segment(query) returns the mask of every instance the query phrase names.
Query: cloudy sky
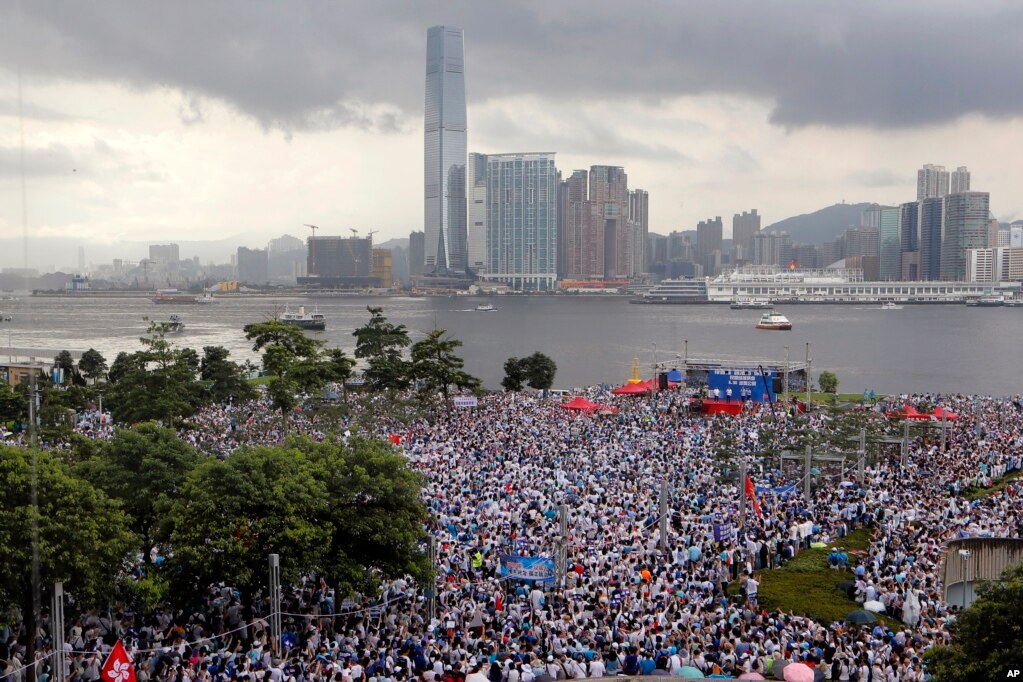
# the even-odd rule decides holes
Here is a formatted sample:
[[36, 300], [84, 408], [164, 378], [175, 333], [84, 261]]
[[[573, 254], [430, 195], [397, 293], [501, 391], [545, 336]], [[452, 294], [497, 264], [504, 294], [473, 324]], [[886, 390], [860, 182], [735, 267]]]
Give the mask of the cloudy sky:
[[[0, 239], [22, 235], [22, 180], [29, 234], [104, 244], [92, 261], [130, 241], [237, 237], [253, 247], [282, 232], [304, 235], [302, 223], [317, 223], [329, 233], [376, 229], [378, 241], [422, 227], [422, 122], [426, 29], [443, 23], [465, 28], [470, 150], [483, 152], [556, 151], [563, 171], [599, 163], [625, 166], [631, 186], [650, 191], [651, 230], [690, 229], [703, 218], [757, 207], [767, 223], [845, 200], [896, 203], [915, 199], [915, 170], [923, 163], [970, 167], [974, 188], [992, 192], [992, 209], [1001, 220], [1023, 219], [1023, 67], [1023, 2], [850, 2], [742, 0], [716, 2], [571, 0], [566, 2], [226, 1], [58, 3], [8, 0], [0, 4]], [[19, 118], [19, 72], [25, 153], [23, 175]], [[6, 250], [0, 265], [20, 265], [22, 256]]]

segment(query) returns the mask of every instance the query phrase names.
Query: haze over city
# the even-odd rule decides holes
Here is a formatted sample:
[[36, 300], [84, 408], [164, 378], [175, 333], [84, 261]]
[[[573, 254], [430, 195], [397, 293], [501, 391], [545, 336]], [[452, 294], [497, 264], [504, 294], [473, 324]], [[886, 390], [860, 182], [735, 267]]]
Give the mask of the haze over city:
[[[838, 6], [796, 2], [773, 7], [753, 2], [628, 5], [617, 3], [348, 3], [330, 6], [269, 3], [151, 5], [113, 2], [61, 7], [32, 3], [5, 7], [0, 25], [0, 259], [0, 266], [22, 266], [23, 253], [9, 247], [23, 235], [21, 185], [25, 182], [27, 227], [34, 241], [52, 238], [88, 244], [90, 261], [109, 256], [143, 257], [146, 242], [220, 240], [257, 247], [286, 232], [304, 237], [302, 223], [316, 223], [328, 234], [375, 230], [378, 243], [423, 229], [423, 72], [426, 28], [443, 23], [464, 29], [469, 152], [551, 151], [563, 173], [598, 164], [626, 167], [630, 185], [650, 192], [650, 232], [691, 230], [708, 217], [731, 215], [756, 206], [766, 224], [844, 201], [896, 205], [914, 198], [916, 170], [926, 163], [970, 167], [973, 189], [990, 192], [993, 216], [1005, 223], [1023, 217], [1019, 164], [1010, 150], [1023, 148], [1023, 81], [1020, 26], [1023, 9], [1012, 3], [862, 3]], [[29, 246], [29, 266], [53, 261]], [[19, 105], [24, 124], [24, 177], [21, 162]]]

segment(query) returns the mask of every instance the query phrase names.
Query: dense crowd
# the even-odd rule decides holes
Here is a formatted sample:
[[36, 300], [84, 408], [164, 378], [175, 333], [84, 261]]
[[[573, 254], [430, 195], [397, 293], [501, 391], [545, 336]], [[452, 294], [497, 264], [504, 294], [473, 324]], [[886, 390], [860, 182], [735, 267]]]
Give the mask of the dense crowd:
[[[586, 397], [618, 407], [618, 413], [575, 414], [533, 394], [493, 394], [436, 421], [381, 424], [380, 436], [395, 436], [412, 467], [425, 475], [424, 501], [430, 510], [436, 547], [435, 616], [430, 617], [430, 593], [408, 580], [387, 582], [379, 595], [335, 595], [328, 578], [312, 577], [286, 591], [280, 648], [269, 640], [266, 595], [244, 605], [229, 586], [211, 590], [190, 612], [139, 614], [128, 611], [86, 614], [67, 637], [67, 680], [96, 682], [103, 653], [120, 637], [134, 656], [140, 681], [325, 681], [530, 682], [624, 674], [775, 674], [793, 662], [809, 662], [824, 679], [914, 682], [925, 678], [921, 653], [933, 644], [946, 642], [958, 608], [945, 602], [939, 572], [945, 542], [962, 537], [1021, 537], [1023, 498], [1018, 483], [980, 501], [967, 502], [961, 493], [1023, 467], [1023, 410], [1019, 400], [927, 395], [904, 396], [899, 402], [940, 404], [957, 413], [942, 452], [935, 436], [915, 434], [904, 466], [899, 457], [881, 457], [867, 465], [861, 479], [852, 460], [815, 476], [811, 503], [802, 498], [802, 471], [756, 453], [795, 446], [808, 431], [825, 436], [841, 427], [826, 411], [796, 418], [783, 410], [751, 405], [740, 415], [707, 419], [691, 414], [675, 392], [640, 398], [614, 398], [596, 387]], [[880, 602], [894, 626], [823, 623], [760, 606], [758, 572], [773, 569], [816, 543], [832, 543], [831, 562], [854, 570], [850, 593], [857, 603]], [[240, 445], [278, 443], [282, 419], [263, 401], [204, 408], [180, 435], [203, 451], [225, 458]], [[552, 586], [503, 576], [500, 556], [552, 557], [557, 554], [561, 507], [567, 515], [566, 569]], [[3, 679], [19, 682], [25, 662], [17, 657], [26, 638], [10, 627], [0, 633], [0, 658], [9, 662]], [[326, 439], [328, 429], [301, 411], [293, 414], [288, 429]], [[840, 548], [843, 537], [864, 526], [873, 532], [869, 548], [859, 554]], [[738, 516], [744, 493], [735, 473], [742, 462], [755, 484], [756, 507], [747, 495], [745, 521]], [[78, 426], [82, 433], [108, 438], [111, 430], [90, 416]], [[667, 481], [667, 537], [661, 538], [661, 496]], [[888, 405], [881, 404], [864, 416], [880, 422]]]

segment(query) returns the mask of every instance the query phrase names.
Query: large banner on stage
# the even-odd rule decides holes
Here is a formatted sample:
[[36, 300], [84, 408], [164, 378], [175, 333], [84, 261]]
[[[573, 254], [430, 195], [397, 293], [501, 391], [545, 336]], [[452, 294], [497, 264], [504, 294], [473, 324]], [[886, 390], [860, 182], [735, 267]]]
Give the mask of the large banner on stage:
[[708, 386], [711, 391], [718, 388], [718, 396], [722, 399], [729, 398], [735, 400], [751, 400], [755, 402], [768, 402], [776, 400], [773, 384], [777, 373], [773, 371], [766, 371], [762, 373], [757, 369], [715, 369], [710, 371], [708, 378]]
[[555, 564], [554, 559], [525, 557], [517, 555], [500, 555], [500, 572], [502, 577], [535, 581], [543, 583], [550, 583], [554, 582]]

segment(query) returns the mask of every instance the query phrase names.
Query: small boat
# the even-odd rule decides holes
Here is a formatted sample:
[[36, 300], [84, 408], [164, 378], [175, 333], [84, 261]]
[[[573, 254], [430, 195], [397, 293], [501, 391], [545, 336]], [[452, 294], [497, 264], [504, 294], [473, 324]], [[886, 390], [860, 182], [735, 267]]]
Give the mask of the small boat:
[[167, 333], [179, 333], [183, 332], [185, 328], [185, 324], [178, 315], [174, 314], [169, 316], [168, 320], [165, 324], [167, 325]]
[[0, 313], [0, 322], [11, 322], [13, 318], [9, 315], [7, 315]]
[[480, 304], [475, 307], [475, 311], [484, 312], [493, 312], [497, 310], [492, 304], [486, 303], [488, 304]]
[[280, 315], [280, 322], [298, 327], [305, 330], [316, 330], [320, 331], [325, 330], [326, 325], [325, 316], [317, 310], [310, 313], [306, 311], [305, 306], [299, 306], [297, 312], [292, 312], [286, 308], [284, 313]]
[[218, 299], [214, 298], [212, 292], [208, 290], [204, 290], [202, 296], [195, 298], [195, 303], [202, 305], [206, 305], [217, 304], [220, 302]]
[[738, 310], [745, 309], [773, 309], [773, 303], [768, 299], [748, 298], [744, 299], [740, 298], [733, 298], [729, 308]]
[[882, 310], [900, 310], [903, 306], [897, 304], [891, 301], [886, 301], [888, 302], [883, 302], [880, 306]]
[[770, 313], [765, 313], [755, 327], [762, 330], [792, 330], [792, 323], [783, 315], [775, 311]]
[[983, 296], [978, 298], [971, 298], [966, 300], [965, 305], [972, 307], [1000, 307], [1004, 306], [1004, 298], [1000, 296]]

